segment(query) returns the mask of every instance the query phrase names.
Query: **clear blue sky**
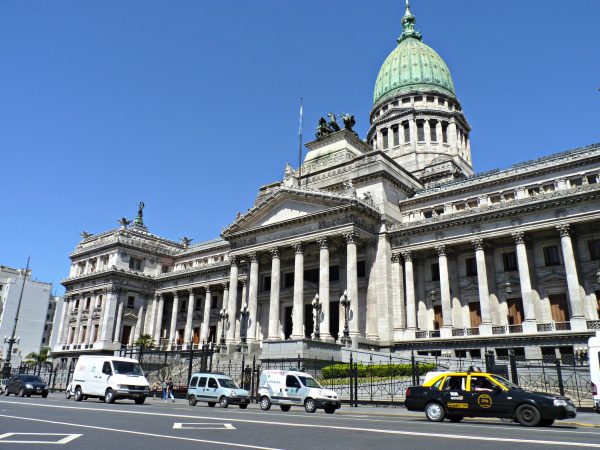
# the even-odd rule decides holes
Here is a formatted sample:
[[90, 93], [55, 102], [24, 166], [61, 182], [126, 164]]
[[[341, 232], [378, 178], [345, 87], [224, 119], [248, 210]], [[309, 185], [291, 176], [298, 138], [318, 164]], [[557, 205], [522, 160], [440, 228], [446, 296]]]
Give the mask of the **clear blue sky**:
[[[305, 138], [312, 138], [317, 118], [329, 111], [355, 113], [360, 137], [366, 137], [375, 76], [401, 30], [403, 0], [315, 0], [189, 1], [66, 0], [56, 1], [0, 0], [0, 137], [2, 196], [0, 235], [0, 264], [22, 267], [31, 253], [34, 276], [63, 291], [58, 282], [68, 274], [69, 255], [83, 230], [95, 233], [117, 226], [117, 218], [135, 216], [138, 200], [146, 203], [145, 222], [153, 233], [172, 239], [187, 235], [198, 241], [215, 237], [237, 214], [251, 206], [260, 185], [282, 178], [285, 161], [297, 164], [298, 97], [304, 96]], [[413, 0], [411, 8], [426, 42], [442, 55], [451, 70], [459, 97], [472, 128], [472, 157], [477, 172], [600, 141], [600, 114], [599, 1], [529, 0]]]

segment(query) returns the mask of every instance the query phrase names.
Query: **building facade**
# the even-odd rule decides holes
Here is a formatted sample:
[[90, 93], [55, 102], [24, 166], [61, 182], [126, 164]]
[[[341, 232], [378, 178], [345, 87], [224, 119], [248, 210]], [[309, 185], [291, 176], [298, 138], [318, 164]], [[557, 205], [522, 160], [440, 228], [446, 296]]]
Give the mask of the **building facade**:
[[470, 130], [445, 62], [423, 40], [407, 4], [397, 45], [384, 62], [376, 80], [368, 135], [363, 142], [352, 130], [352, 118], [344, 117], [344, 127], [321, 119], [316, 139], [306, 145], [308, 151], [299, 171], [286, 166], [283, 179], [260, 188], [254, 204], [225, 228], [218, 239], [191, 245], [188, 237], [176, 242], [151, 234], [143, 222], [142, 203], [133, 224], [123, 218], [120, 228], [92, 235], [86, 233], [72, 254], [58, 341], [53, 352], [66, 357], [84, 352], [113, 351], [124, 345], [133, 345], [142, 334], [150, 334], [160, 346], [182, 348], [204, 341], [218, 342], [222, 336], [231, 352], [243, 338], [251, 349], [259, 349], [264, 342], [311, 338], [315, 324], [312, 302], [317, 293], [322, 307], [318, 317], [321, 341], [340, 342], [346, 314], [339, 301], [345, 292], [349, 300], [348, 327], [352, 347], [478, 357], [485, 348], [503, 357], [509, 349], [530, 357], [568, 353], [599, 329], [600, 291], [600, 144], [592, 145], [475, 176], [471, 161]]
[[51, 295], [52, 285], [48, 283], [31, 280], [31, 270], [25, 271], [4, 266], [0, 266], [0, 335], [3, 339], [2, 350], [0, 354], [0, 359], [4, 360], [7, 346], [4, 342], [4, 338], [12, 336], [15, 318], [17, 311], [19, 299], [22, 291], [21, 307], [15, 336], [19, 337], [19, 342], [13, 345], [11, 362], [13, 367], [18, 366], [28, 354], [40, 352], [41, 348], [50, 346], [49, 335], [54, 317], [54, 308], [55, 297]]

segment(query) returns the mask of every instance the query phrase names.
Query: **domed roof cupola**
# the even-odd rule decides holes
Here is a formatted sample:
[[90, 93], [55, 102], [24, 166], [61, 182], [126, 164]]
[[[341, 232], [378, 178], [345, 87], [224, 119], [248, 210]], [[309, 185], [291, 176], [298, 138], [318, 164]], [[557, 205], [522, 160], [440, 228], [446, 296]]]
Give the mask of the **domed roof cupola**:
[[374, 91], [374, 106], [391, 97], [411, 92], [437, 92], [455, 98], [454, 84], [447, 66], [440, 56], [431, 48], [422, 42], [422, 34], [415, 30], [416, 19], [410, 12], [409, 5], [407, 0], [405, 14], [402, 20], [403, 31], [397, 39], [397, 45], [384, 62], [379, 72]]

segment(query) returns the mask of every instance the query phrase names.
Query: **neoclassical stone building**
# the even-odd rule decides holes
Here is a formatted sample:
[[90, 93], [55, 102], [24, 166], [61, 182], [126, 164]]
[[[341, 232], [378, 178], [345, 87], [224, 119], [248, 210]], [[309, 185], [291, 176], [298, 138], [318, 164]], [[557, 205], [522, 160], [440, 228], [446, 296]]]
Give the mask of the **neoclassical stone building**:
[[287, 166], [283, 180], [261, 187], [253, 206], [222, 230], [221, 238], [192, 245], [186, 237], [179, 243], [153, 235], [144, 225], [141, 207], [133, 224], [123, 219], [120, 228], [93, 235], [85, 234], [71, 255], [70, 276], [63, 281], [66, 291], [59, 343], [53, 353], [64, 357], [85, 352], [111, 351], [133, 343], [142, 334], [150, 334], [164, 347], [184, 347], [204, 341], [218, 342], [223, 336], [231, 352], [245, 336], [251, 350], [260, 348], [264, 342], [308, 338], [313, 334], [313, 299], [317, 293], [321, 302], [320, 340], [340, 342], [345, 316], [339, 300], [345, 290], [349, 299], [349, 332], [353, 347], [477, 357], [485, 348], [504, 358], [509, 348], [530, 357], [573, 353], [573, 345], [584, 342], [600, 325], [600, 144], [596, 144], [477, 175], [471, 166], [470, 130], [446, 65], [438, 54], [424, 43], [407, 5], [397, 45], [382, 65], [376, 81], [368, 135], [364, 142], [351, 130], [325, 126], [318, 138], [306, 145], [308, 151], [300, 171]]

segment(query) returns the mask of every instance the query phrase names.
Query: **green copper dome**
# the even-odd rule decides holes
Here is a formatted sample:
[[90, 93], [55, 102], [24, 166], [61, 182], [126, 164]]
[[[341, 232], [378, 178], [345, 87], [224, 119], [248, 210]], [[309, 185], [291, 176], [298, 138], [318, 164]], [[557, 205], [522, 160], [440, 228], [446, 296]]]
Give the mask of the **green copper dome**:
[[454, 85], [448, 67], [439, 55], [431, 48], [423, 43], [421, 33], [414, 30], [415, 19], [410, 12], [407, 0], [406, 12], [402, 20], [403, 30], [401, 36], [397, 39], [398, 45], [385, 60], [379, 72], [374, 91], [374, 105], [394, 96], [410, 92], [438, 92], [455, 98]]

